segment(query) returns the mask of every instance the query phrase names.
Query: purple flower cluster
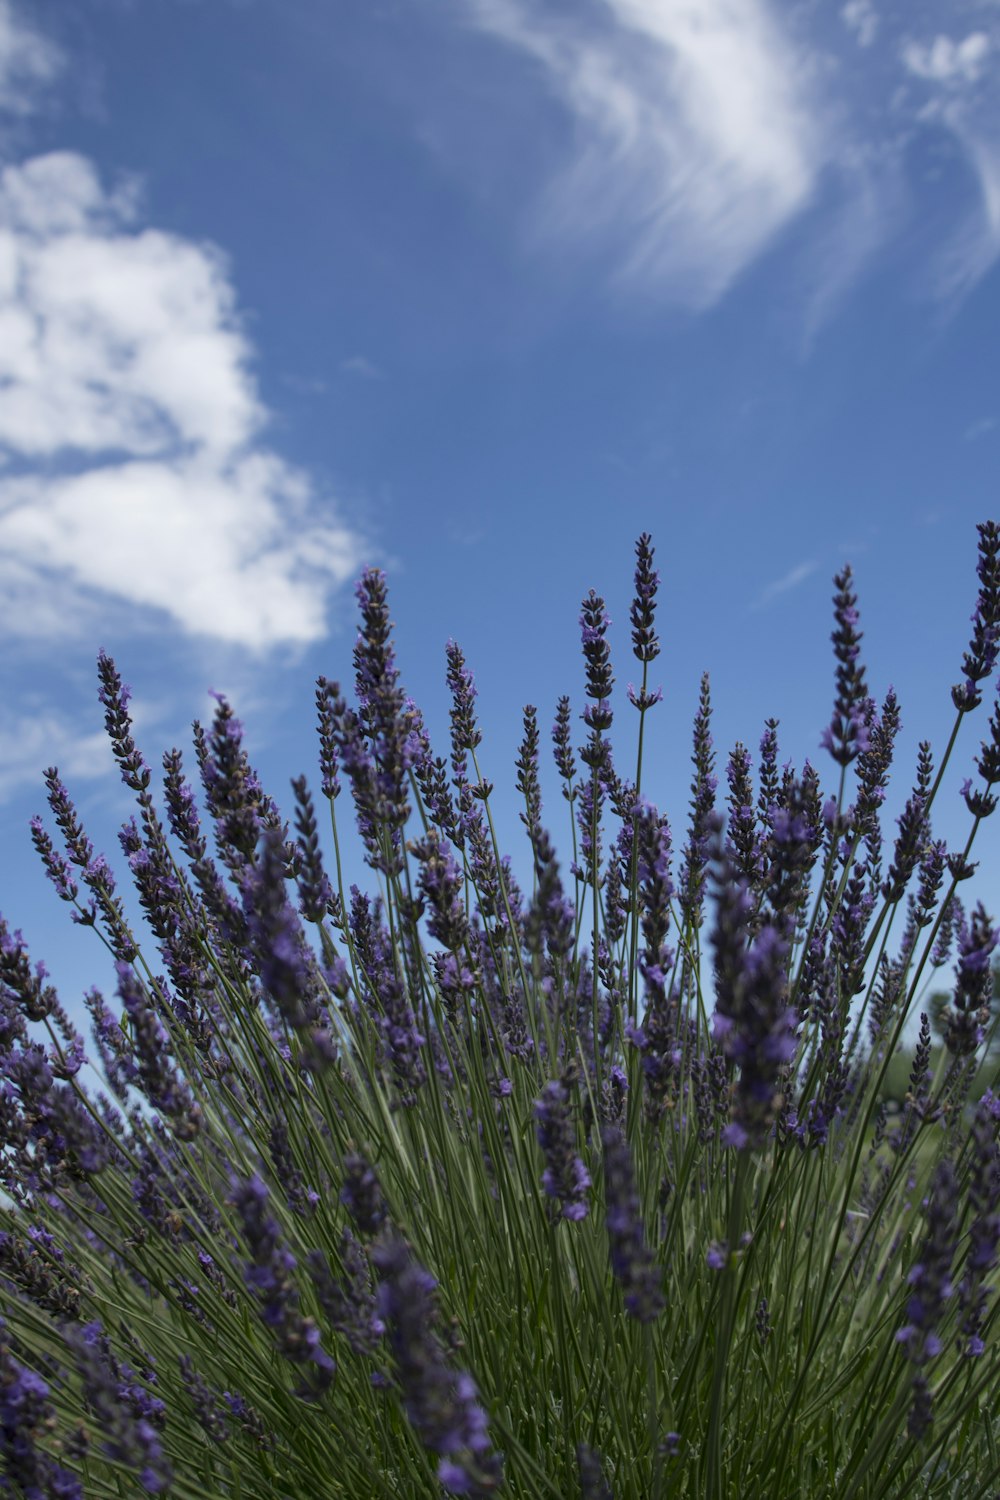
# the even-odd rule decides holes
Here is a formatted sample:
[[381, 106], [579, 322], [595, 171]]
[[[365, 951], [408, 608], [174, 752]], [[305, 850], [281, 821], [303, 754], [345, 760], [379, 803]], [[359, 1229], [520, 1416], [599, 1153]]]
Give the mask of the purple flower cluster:
[[715, 956], [716, 1006], [713, 1032], [728, 1059], [739, 1066], [731, 1123], [723, 1134], [724, 1143], [742, 1149], [760, 1148], [783, 1103], [782, 1071], [795, 1055], [797, 1015], [787, 1004], [787, 942], [778, 928], [768, 923], [748, 942], [752, 903], [745, 881], [739, 878], [723, 853], [717, 867], [718, 901], [712, 941]]
[[991, 986], [990, 958], [1000, 938], [1000, 930], [993, 926], [983, 906], [980, 902], [973, 912], [971, 923], [966, 923], [963, 917], [959, 919], [957, 982], [952, 1004], [946, 1011], [947, 1026], [945, 1040], [948, 1050], [957, 1057], [964, 1057], [973, 1052], [983, 1039], [983, 1029], [988, 1021]]
[[553, 1079], [546, 1084], [535, 1106], [537, 1140], [545, 1158], [546, 1166], [542, 1176], [542, 1184], [547, 1194], [559, 1201], [561, 1216], [572, 1221], [582, 1220], [589, 1211], [587, 1192], [591, 1184], [590, 1175], [576, 1149], [576, 1136], [570, 1113], [570, 1091], [564, 1079]]
[[977, 1107], [972, 1127], [972, 1171], [968, 1200], [974, 1216], [969, 1233], [969, 1244], [963, 1277], [958, 1288], [959, 1302], [964, 1311], [962, 1330], [967, 1339], [965, 1352], [968, 1357], [978, 1357], [984, 1352], [983, 1323], [987, 1299], [993, 1288], [985, 1284], [985, 1277], [996, 1268], [1000, 1243], [1000, 1157], [992, 1097], [985, 1095]]
[[862, 634], [858, 629], [857, 597], [852, 590], [853, 573], [850, 567], [846, 566], [835, 578], [834, 609], [837, 629], [831, 634], [838, 665], [836, 673], [837, 693], [833, 719], [821, 738], [821, 742], [838, 764], [845, 767], [869, 748], [869, 727], [865, 711], [867, 699], [864, 670], [859, 660]]
[[3, 1461], [3, 1489], [5, 1493], [18, 1493], [30, 1500], [84, 1500], [81, 1481], [45, 1453], [48, 1433], [53, 1417], [49, 1386], [41, 1376], [18, 1361], [12, 1353], [5, 1324], [0, 1320], [0, 1455]]
[[983, 701], [977, 685], [992, 674], [1000, 648], [1000, 526], [994, 521], [978, 524], [979, 544], [979, 560], [977, 565], [980, 587], [975, 610], [972, 616], [973, 633], [969, 648], [963, 658], [964, 682], [952, 688], [952, 698], [959, 713], [968, 713]]
[[147, 1389], [156, 1379], [152, 1371], [147, 1372], [146, 1383], [140, 1382], [128, 1367], [119, 1363], [100, 1322], [94, 1321], [83, 1326], [65, 1330], [64, 1338], [73, 1355], [82, 1384], [85, 1403], [100, 1427], [104, 1452], [110, 1458], [135, 1470], [140, 1486], [149, 1493], [158, 1494], [168, 1489], [173, 1476], [172, 1466], [164, 1454], [160, 1436], [166, 1421], [165, 1404]]
[[333, 1360], [321, 1347], [319, 1330], [311, 1317], [303, 1317], [299, 1311], [299, 1295], [293, 1276], [297, 1258], [283, 1245], [279, 1226], [268, 1210], [270, 1194], [261, 1178], [255, 1174], [248, 1179], [234, 1181], [230, 1200], [237, 1212], [245, 1241], [251, 1257], [245, 1268], [245, 1281], [259, 1304], [262, 1321], [273, 1333], [277, 1347], [290, 1362], [300, 1365], [311, 1363], [316, 1366], [318, 1387], [322, 1389], [330, 1383], [334, 1370]]
[[662, 1275], [645, 1240], [639, 1199], [636, 1191], [631, 1153], [620, 1128], [608, 1125], [602, 1131], [606, 1223], [609, 1237], [612, 1268], [622, 1287], [626, 1311], [640, 1323], [651, 1323], [662, 1313], [666, 1305], [662, 1289]]
[[942, 1351], [942, 1342], [936, 1330], [944, 1316], [947, 1304], [952, 1295], [951, 1269], [955, 1250], [955, 1228], [958, 1188], [953, 1166], [947, 1158], [942, 1158], [935, 1169], [926, 1211], [927, 1231], [916, 1262], [911, 1269], [908, 1279], [911, 1290], [906, 1306], [907, 1323], [895, 1335], [916, 1370], [913, 1380], [913, 1400], [908, 1423], [910, 1434], [918, 1439], [925, 1433], [932, 1419], [932, 1398], [923, 1369]]
[[377, 1310], [385, 1325], [406, 1414], [424, 1445], [439, 1456], [438, 1479], [449, 1493], [476, 1496], [488, 1495], [499, 1489], [503, 1476], [501, 1456], [490, 1448], [487, 1413], [479, 1402], [476, 1384], [467, 1372], [453, 1370], [446, 1361], [443, 1346], [436, 1330], [437, 1312], [434, 1300], [435, 1279], [415, 1260], [407, 1243], [396, 1235], [377, 1241], [370, 1253], [379, 1278]]

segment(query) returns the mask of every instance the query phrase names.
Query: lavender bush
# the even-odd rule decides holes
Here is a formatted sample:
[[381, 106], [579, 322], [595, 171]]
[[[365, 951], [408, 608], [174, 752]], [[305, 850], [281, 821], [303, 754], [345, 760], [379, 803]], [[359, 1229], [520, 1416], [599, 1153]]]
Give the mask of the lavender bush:
[[[983, 1053], [996, 929], [983, 907], [962, 902], [973, 840], [1000, 786], [1000, 704], [963, 790], [972, 823], [965, 847], [949, 851], [932, 831], [932, 809], [962, 721], [979, 707], [1000, 648], [1000, 526], [979, 526], [978, 595], [946, 752], [937, 768], [926, 741], [893, 839], [879, 820], [901, 714], [891, 689], [880, 707], [867, 690], [851, 569], [835, 578], [835, 704], [822, 744], [836, 767], [832, 796], [811, 764], [780, 769], [776, 721], [766, 721], [757, 766], [740, 743], [727, 756], [721, 798], [707, 677], [696, 712], [690, 818], [683, 838], [644, 794], [645, 717], [657, 706], [656, 570], [649, 535], [638, 539], [631, 629], [642, 682], [626, 694], [638, 745], [633, 779], [615, 766], [613, 676], [605, 602], [591, 591], [581, 605], [585, 704], [577, 747], [569, 698], [559, 699], [551, 741], [574, 852], [564, 875], [543, 819], [538, 713], [528, 706], [516, 774], [534, 875], [524, 891], [498, 848], [470, 669], [450, 642], [451, 754], [438, 758], [397, 671], [383, 574], [362, 575], [352, 706], [336, 681], [318, 680], [319, 795], [296, 779], [292, 825], [262, 788], [226, 700], [194, 732], [198, 795], [177, 749], [163, 756], [163, 801], [131, 733], [128, 687], [102, 652], [99, 691], [116, 760], [138, 806], [119, 838], [152, 939], [134, 934], [109, 861], [94, 851], [55, 767], [45, 773], [52, 823], [33, 820], [33, 840], [59, 895], [108, 948], [116, 995], [88, 994], [92, 1041], [85, 1044], [20, 936], [0, 920], [0, 1012], [2, 1155], [0, 1434], [4, 1492], [30, 1500], [168, 1494], [182, 1500], [416, 1500], [441, 1494], [522, 1497], [985, 1497], [998, 1493], [996, 1275], [1000, 1229], [1000, 1097], [966, 1098]], [[906, 1106], [891, 1124], [879, 1102], [882, 1081], [928, 978], [954, 964], [946, 1053], [932, 1077], [927, 1017], [922, 1015]], [[340, 846], [347, 789], [373, 890], [344, 889]], [[103, 1084], [83, 1087], [88, 1055]]]

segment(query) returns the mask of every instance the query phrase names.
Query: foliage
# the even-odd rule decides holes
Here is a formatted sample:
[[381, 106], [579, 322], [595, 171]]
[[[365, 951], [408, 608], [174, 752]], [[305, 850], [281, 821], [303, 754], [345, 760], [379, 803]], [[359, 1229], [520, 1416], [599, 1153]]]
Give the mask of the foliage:
[[[160, 958], [132, 932], [108, 861], [94, 852], [55, 767], [45, 775], [58, 840], [36, 819], [35, 845], [74, 920], [94, 927], [114, 957], [118, 1004], [87, 996], [101, 1088], [84, 1087], [84, 1043], [18, 934], [0, 922], [3, 1183], [0, 1447], [7, 1492], [33, 1498], [167, 1493], [182, 1500], [473, 1495], [620, 1497], [989, 1496], [1000, 1483], [1000, 1460], [988, 1411], [999, 1371], [993, 1286], [1000, 1232], [1000, 1105], [991, 1090], [965, 1108], [982, 1050], [996, 931], [981, 905], [968, 914], [957, 893], [1000, 775], [1000, 707], [981, 751], [968, 843], [951, 853], [931, 834], [931, 811], [960, 726], [996, 665], [1000, 617], [1000, 528], [979, 527], [979, 592], [949, 746], [936, 774], [926, 741], [892, 850], [884, 849], [879, 818], [900, 718], [892, 692], [879, 709], [865, 683], [851, 570], [835, 579], [836, 702], [824, 743], [839, 771], [836, 796], [824, 797], [814, 768], [779, 770], [777, 723], [766, 722], [755, 787], [749, 751], [738, 744], [728, 757], [726, 817], [718, 807], [708, 678], [695, 717], [691, 818], [676, 868], [670, 823], [642, 794], [645, 720], [662, 695], [649, 684], [658, 578], [648, 535], [638, 541], [631, 645], [642, 667], [635, 780], [615, 769], [608, 612], [593, 591], [582, 602], [585, 742], [573, 750], [569, 698], [560, 699], [551, 741], [574, 842], [569, 892], [542, 819], [537, 711], [526, 707], [517, 775], [534, 877], [523, 893], [498, 849], [470, 670], [450, 642], [451, 756], [435, 758], [419, 711], [400, 688], [382, 573], [362, 575], [353, 708], [335, 682], [318, 682], [321, 785], [335, 856], [328, 875], [313, 797], [304, 777], [294, 782], [294, 830], [260, 784], [227, 701], [194, 734], [203, 812], [176, 749], [164, 755], [164, 814], [131, 733], [127, 687], [102, 653], [99, 691], [117, 761], [139, 807], [119, 838]], [[957, 956], [943, 1046], [935, 1056], [924, 1016], [900, 1115], [888, 1122], [881, 1095], [928, 966], [942, 967]], [[344, 888], [340, 840], [345, 782], [376, 894]]]

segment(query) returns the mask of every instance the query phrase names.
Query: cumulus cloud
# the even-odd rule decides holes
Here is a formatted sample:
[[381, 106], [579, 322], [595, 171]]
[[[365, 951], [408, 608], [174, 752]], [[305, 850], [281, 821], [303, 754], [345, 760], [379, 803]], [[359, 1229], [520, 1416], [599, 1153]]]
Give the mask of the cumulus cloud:
[[902, 56], [905, 67], [917, 77], [941, 83], [972, 83], [978, 79], [991, 49], [990, 37], [983, 32], [974, 32], [959, 43], [944, 35], [938, 35], [929, 43], [922, 44], [911, 40], [904, 45]]
[[847, 0], [841, 11], [841, 17], [844, 23], [854, 34], [859, 45], [864, 48], [868, 48], [874, 43], [879, 27], [879, 18], [871, 0]]
[[[304, 644], [324, 636], [326, 599], [359, 565], [361, 540], [313, 490], [309, 479], [262, 443], [266, 419], [250, 370], [252, 351], [239, 322], [226, 262], [218, 250], [139, 224], [135, 188], [105, 189], [89, 160], [62, 151], [6, 167], [0, 178], [0, 574], [6, 586], [5, 628], [34, 635], [72, 631], [74, 614], [100, 595], [159, 611], [182, 631], [262, 650], [283, 642]], [[60, 611], [49, 603], [54, 581], [65, 591]]]
[[695, 308], [710, 306], [811, 199], [826, 153], [818, 103], [809, 84], [804, 61], [762, 0], [605, 0], [601, 8], [581, 7], [569, 16], [522, 0], [467, 0], [466, 14], [482, 29], [530, 58], [574, 121], [578, 144], [561, 180], [547, 186], [539, 231], [546, 237], [604, 243], [617, 259], [619, 279]]

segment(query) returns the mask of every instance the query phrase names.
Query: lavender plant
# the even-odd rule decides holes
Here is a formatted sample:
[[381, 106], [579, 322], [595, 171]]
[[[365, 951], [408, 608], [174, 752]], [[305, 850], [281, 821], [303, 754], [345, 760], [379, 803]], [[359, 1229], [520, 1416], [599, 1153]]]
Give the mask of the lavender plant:
[[[108, 947], [116, 1002], [90, 991], [88, 1044], [16, 931], [0, 918], [0, 1290], [0, 1481], [5, 1493], [36, 1500], [164, 1494], [183, 1500], [421, 1500], [431, 1496], [646, 1497], [987, 1497], [1000, 1491], [994, 1400], [999, 1370], [1000, 1093], [966, 1103], [985, 1043], [991, 955], [1000, 935], [985, 907], [960, 900], [979, 824], [994, 812], [1000, 769], [1000, 700], [963, 793], [973, 824], [961, 850], [933, 837], [932, 812], [964, 718], [978, 708], [1000, 648], [1000, 526], [981, 524], [974, 629], [952, 699], [957, 718], [936, 772], [927, 741], [890, 855], [880, 818], [901, 712], [891, 689], [880, 711], [867, 689], [852, 571], [835, 577], [836, 702], [822, 742], [837, 768], [832, 795], [809, 764], [779, 771], [778, 721], [766, 720], [757, 770], [742, 743], [727, 755], [728, 817], [717, 808], [708, 676], [696, 707], [690, 823], [676, 831], [643, 788], [646, 717], [663, 699], [647, 676], [659, 653], [652, 538], [638, 540], [631, 643], [643, 675], [626, 699], [638, 712], [634, 777], [615, 766], [611, 619], [596, 592], [582, 600], [585, 731], [574, 748], [570, 697], [559, 698], [551, 740], [573, 846], [566, 881], [544, 818], [537, 709], [527, 706], [517, 770], [533, 883], [522, 892], [498, 845], [470, 669], [454, 641], [445, 650], [452, 704], [450, 755], [435, 757], [420, 712], [401, 688], [383, 574], [362, 575], [353, 708], [339, 682], [318, 679], [319, 806], [305, 776], [293, 781], [294, 826], [263, 789], [227, 701], [194, 734], [199, 799], [177, 748], [163, 756], [163, 815], [130, 725], [128, 687], [102, 652], [99, 695], [121, 776], [139, 802], [120, 839], [151, 937], [133, 933], [108, 860], [94, 852], [55, 766], [44, 776], [55, 832], [35, 818], [31, 836], [59, 897]], [[947, 963], [953, 937], [957, 951], [943, 1062], [933, 1073], [924, 1014], [905, 1109], [892, 1125], [880, 1103], [882, 1081], [928, 978]], [[343, 882], [344, 789], [372, 880], [368, 892]]]

